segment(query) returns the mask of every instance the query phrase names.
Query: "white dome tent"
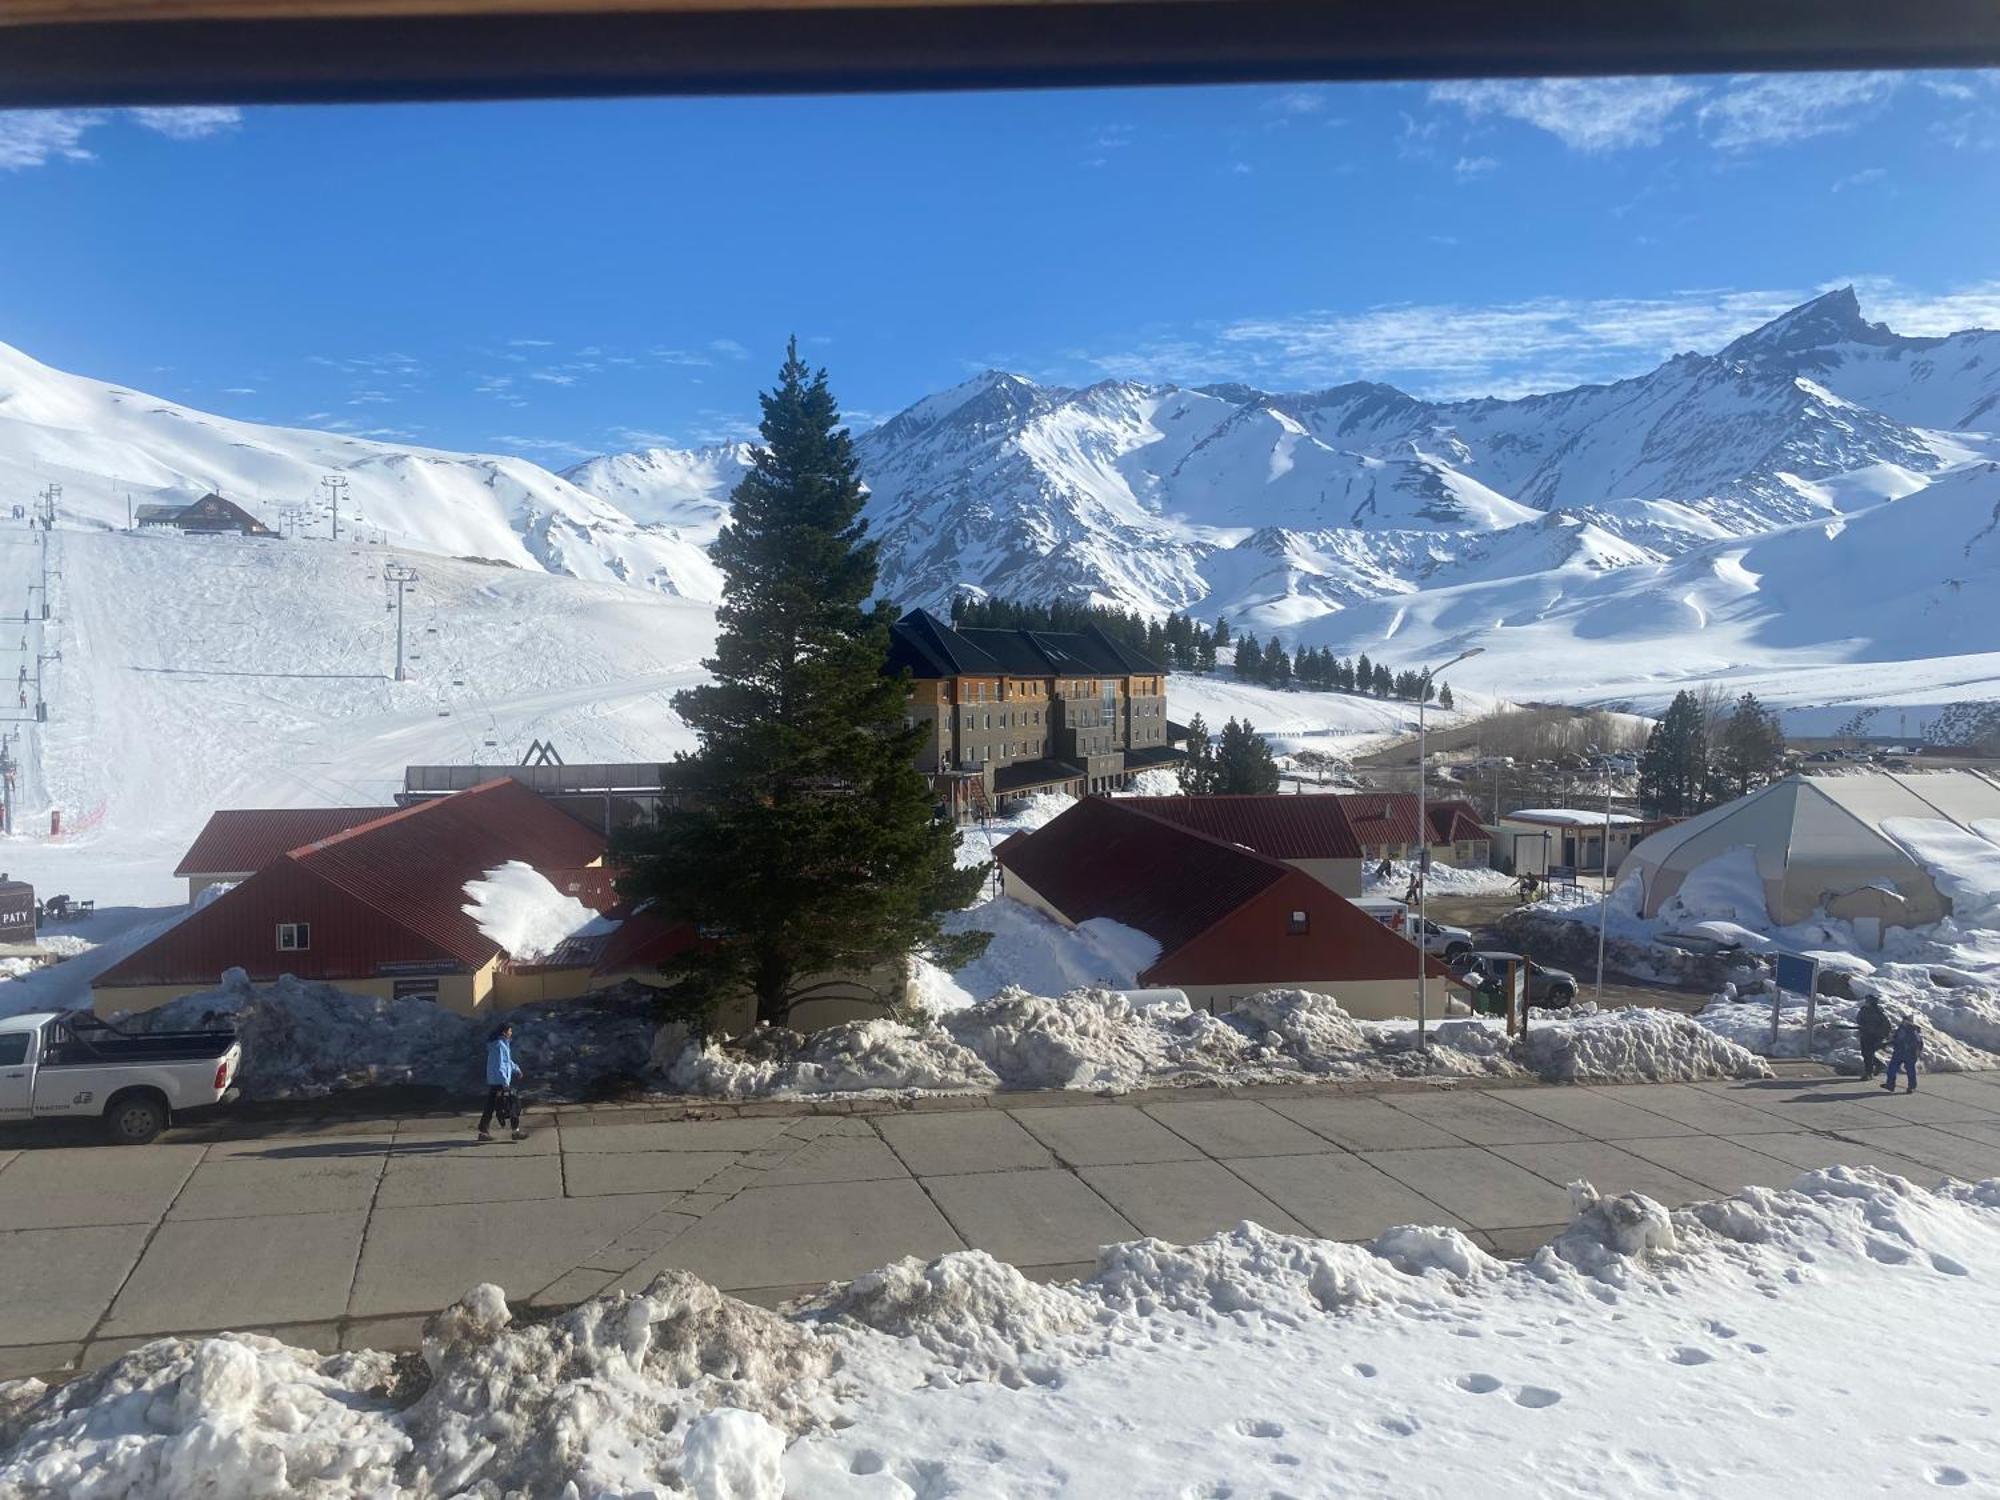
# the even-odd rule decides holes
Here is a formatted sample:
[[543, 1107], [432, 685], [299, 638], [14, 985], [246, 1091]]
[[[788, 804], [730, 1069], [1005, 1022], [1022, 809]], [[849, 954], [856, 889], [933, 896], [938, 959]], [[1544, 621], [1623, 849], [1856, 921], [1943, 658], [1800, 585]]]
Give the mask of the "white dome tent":
[[1949, 916], [1953, 905], [1932, 874], [1896, 834], [1903, 821], [1953, 825], [1973, 837], [2000, 845], [2000, 783], [1968, 770], [1900, 774], [1868, 771], [1819, 777], [1795, 775], [1650, 836], [1632, 849], [1623, 870], [1638, 879], [1638, 915], [1654, 918], [1678, 894], [1694, 871], [1737, 850], [1748, 850], [1763, 888], [1766, 914], [1773, 925], [1786, 926], [1807, 920], [1817, 911], [1871, 927], [1922, 926]]

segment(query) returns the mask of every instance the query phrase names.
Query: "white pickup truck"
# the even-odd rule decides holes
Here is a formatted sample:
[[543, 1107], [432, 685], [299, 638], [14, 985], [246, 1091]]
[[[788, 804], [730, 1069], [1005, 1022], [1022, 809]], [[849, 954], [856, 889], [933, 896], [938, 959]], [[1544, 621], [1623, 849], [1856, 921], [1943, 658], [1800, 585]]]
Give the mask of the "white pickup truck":
[[159, 1135], [176, 1112], [228, 1102], [237, 1095], [233, 1083], [241, 1061], [241, 1047], [233, 1031], [130, 1033], [98, 1018], [88, 1010], [59, 1013], [33, 1013], [0, 1019], [0, 1121], [53, 1117], [101, 1116], [114, 1142], [142, 1145]]

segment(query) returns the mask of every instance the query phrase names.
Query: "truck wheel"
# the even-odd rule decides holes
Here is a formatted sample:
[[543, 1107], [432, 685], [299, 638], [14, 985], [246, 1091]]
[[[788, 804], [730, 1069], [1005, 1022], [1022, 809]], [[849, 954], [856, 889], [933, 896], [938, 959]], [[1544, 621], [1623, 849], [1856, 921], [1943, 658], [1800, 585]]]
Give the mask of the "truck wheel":
[[151, 1142], [163, 1131], [167, 1123], [167, 1108], [157, 1096], [144, 1093], [132, 1093], [115, 1098], [107, 1108], [104, 1117], [109, 1136], [114, 1143], [139, 1145]]
[[1548, 1004], [1553, 1007], [1562, 1007], [1570, 1005], [1576, 999], [1576, 992], [1573, 987], [1566, 985], [1559, 985], [1551, 988], [1549, 992]]

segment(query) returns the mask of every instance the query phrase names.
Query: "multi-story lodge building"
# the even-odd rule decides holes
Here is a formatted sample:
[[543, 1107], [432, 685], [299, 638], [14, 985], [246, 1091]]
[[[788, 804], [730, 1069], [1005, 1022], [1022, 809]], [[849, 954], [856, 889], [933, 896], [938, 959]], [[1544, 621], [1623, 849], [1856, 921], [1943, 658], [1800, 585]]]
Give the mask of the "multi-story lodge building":
[[1080, 795], [1127, 784], [1133, 772], [1179, 759], [1169, 742], [1164, 668], [1094, 627], [1075, 633], [1008, 628], [955, 628], [924, 610], [914, 610], [894, 625], [888, 670], [912, 675], [909, 718], [933, 729], [917, 763], [959, 818], [980, 813], [1002, 799], [1043, 790], [1066, 790]]

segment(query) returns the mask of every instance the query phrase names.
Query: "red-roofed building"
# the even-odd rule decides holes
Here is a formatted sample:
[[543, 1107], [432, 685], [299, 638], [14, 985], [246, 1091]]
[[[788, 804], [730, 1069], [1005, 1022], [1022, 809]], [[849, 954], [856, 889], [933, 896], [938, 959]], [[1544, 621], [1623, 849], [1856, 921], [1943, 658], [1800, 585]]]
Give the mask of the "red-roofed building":
[[369, 807], [278, 809], [233, 809], [214, 812], [173, 873], [187, 880], [190, 902], [203, 890], [216, 884], [241, 882], [293, 849], [396, 812], [394, 806]]
[[[268, 860], [241, 883], [99, 975], [93, 984], [94, 1003], [102, 1013], [147, 1009], [190, 991], [212, 987], [227, 968], [240, 967], [260, 983], [287, 974], [381, 997], [424, 995], [469, 1014], [488, 1005], [508, 957], [466, 911], [465, 884], [510, 861], [521, 861], [576, 891], [587, 906], [610, 895], [598, 872], [606, 840], [516, 781], [501, 779], [443, 798], [385, 812], [354, 826], [330, 829]], [[243, 825], [263, 837], [280, 825], [269, 819]], [[255, 842], [246, 831], [240, 850], [252, 850]]]
[[1340, 796], [1249, 794], [1193, 797], [1146, 797], [1122, 799], [1127, 806], [1294, 866], [1343, 896], [1359, 896], [1363, 886], [1363, 851]]
[[[1418, 949], [1302, 869], [1145, 809], [1146, 799], [1087, 798], [1035, 832], [1016, 834], [996, 850], [1006, 894], [1069, 926], [1104, 918], [1142, 932], [1160, 946], [1159, 958], [1132, 978], [1140, 985], [1180, 988], [1198, 1005], [1217, 1011], [1266, 988], [1298, 988], [1329, 994], [1356, 1016], [1385, 1019], [1415, 1016]], [[1439, 1014], [1454, 979], [1441, 963], [1427, 960]]]
[[1371, 866], [1384, 859], [1415, 860], [1420, 842], [1428, 844], [1432, 860], [1456, 867], [1485, 867], [1490, 861], [1490, 838], [1471, 804], [1459, 799], [1426, 802], [1425, 816], [1430, 826], [1430, 838], [1422, 839], [1419, 834], [1418, 801], [1415, 793], [1368, 793], [1336, 793], [1361, 848], [1363, 861]]

